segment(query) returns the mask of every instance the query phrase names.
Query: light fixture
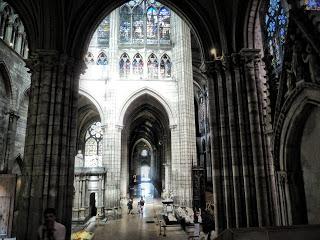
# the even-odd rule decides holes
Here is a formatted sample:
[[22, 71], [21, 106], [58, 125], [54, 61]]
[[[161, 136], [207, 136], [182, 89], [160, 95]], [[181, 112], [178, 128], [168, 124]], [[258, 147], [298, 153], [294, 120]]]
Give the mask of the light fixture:
[[215, 59], [217, 56], [217, 49], [216, 48], [212, 48], [210, 51], [211, 56]]

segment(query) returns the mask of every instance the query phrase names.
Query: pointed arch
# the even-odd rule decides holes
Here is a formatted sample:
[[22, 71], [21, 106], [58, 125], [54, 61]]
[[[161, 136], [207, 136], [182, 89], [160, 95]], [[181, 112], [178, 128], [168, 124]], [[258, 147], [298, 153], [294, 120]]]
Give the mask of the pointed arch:
[[130, 68], [131, 63], [129, 55], [127, 53], [123, 53], [120, 58], [119, 65], [119, 73], [120, 77], [126, 77], [130, 74], [130, 70], [131, 66]]
[[131, 104], [132, 103], [138, 98], [144, 95], [148, 95], [151, 96], [159, 102], [164, 108], [168, 116], [170, 126], [175, 126], [176, 124], [176, 117], [174, 113], [169, 105], [165, 99], [155, 91], [149, 88], [144, 88], [137, 91], [131, 95], [129, 97], [125, 102], [122, 108], [121, 109], [118, 120], [118, 125], [123, 127], [124, 123], [124, 119], [125, 115]]
[[94, 57], [92, 53], [90, 52], [89, 51], [86, 55], [84, 60], [86, 64], [94, 64], [95, 60], [94, 62]]
[[107, 56], [105, 52], [100, 52], [97, 59], [97, 65], [108, 65], [108, 61]]
[[171, 62], [170, 57], [166, 54], [165, 54], [161, 57], [160, 66], [160, 76], [163, 78], [167, 78], [171, 77]]
[[104, 117], [103, 110], [101, 106], [95, 98], [90, 94], [86, 91], [80, 87], [79, 90], [79, 94], [80, 94], [88, 98], [94, 105], [98, 111], [101, 119], [101, 122], [104, 123]]
[[12, 102], [12, 94], [13, 96], [12, 87], [12, 81], [10, 76], [9, 71], [4, 61], [0, 61], [0, 73], [2, 74], [4, 82], [5, 88], [5, 89], [8, 99], [10, 99], [11, 104]]
[[149, 55], [151, 56], [149, 56], [147, 65], [148, 69], [148, 77], [153, 78], [158, 78], [159, 66], [158, 60], [156, 55], [153, 53], [151, 54]]
[[144, 64], [142, 56], [138, 53], [134, 56], [132, 63], [133, 73], [136, 74], [142, 75], [143, 73], [143, 68]]

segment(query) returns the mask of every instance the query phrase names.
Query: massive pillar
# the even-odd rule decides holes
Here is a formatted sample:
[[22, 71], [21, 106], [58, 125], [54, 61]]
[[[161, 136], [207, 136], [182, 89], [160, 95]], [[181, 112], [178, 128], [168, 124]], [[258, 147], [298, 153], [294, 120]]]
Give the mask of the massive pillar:
[[207, 67], [209, 104], [212, 152], [213, 184], [213, 189], [215, 208], [216, 228], [218, 232], [226, 228], [264, 226], [272, 225], [272, 220], [270, 216], [272, 210], [273, 198], [268, 188], [273, 185], [269, 182], [274, 181], [273, 169], [265, 166], [272, 165], [269, 153], [270, 149], [266, 148], [266, 138], [263, 121], [261, 89], [259, 89], [260, 79], [258, 64], [259, 60], [259, 51], [252, 49], [247, 49], [222, 60], [215, 60]]
[[175, 38], [177, 40], [173, 50], [173, 54], [175, 61], [175, 76], [176, 76], [178, 92], [177, 101], [179, 116], [177, 127], [172, 130], [172, 159], [171, 163], [173, 176], [172, 183], [177, 203], [181, 205], [192, 206], [192, 169], [193, 161], [196, 161], [196, 139], [194, 118], [193, 86], [193, 82], [191, 48], [191, 40], [190, 29], [184, 21], [175, 15], [173, 15], [176, 26], [174, 30]]
[[24, 160], [25, 167], [22, 176], [22, 183], [20, 195], [18, 199], [18, 207], [15, 220], [15, 233], [20, 240], [32, 240], [37, 239], [37, 229], [41, 223], [44, 209], [48, 207], [52, 207], [56, 209], [58, 220], [66, 225], [68, 236], [70, 236], [73, 192], [74, 164], [74, 157], [76, 153], [76, 136], [77, 132], [78, 92], [79, 91], [78, 80], [83, 63], [54, 50], [37, 50], [32, 53], [28, 62], [28, 66], [32, 73], [31, 79], [30, 102], [28, 116]]

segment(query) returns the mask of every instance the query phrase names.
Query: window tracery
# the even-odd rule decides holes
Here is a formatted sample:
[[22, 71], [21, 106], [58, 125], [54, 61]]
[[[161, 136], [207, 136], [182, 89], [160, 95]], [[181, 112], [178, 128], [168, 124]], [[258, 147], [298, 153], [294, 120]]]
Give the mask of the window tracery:
[[98, 57], [97, 61], [97, 65], [107, 65], [108, 63], [107, 57], [105, 53], [103, 52], [101, 52]]
[[129, 42], [131, 39], [131, 11], [129, 7], [125, 5], [120, 9], [120, 42], [123, 43]]
[[266, 44], [268, 48], [270, 53], [273, 57], [272, 65], [273, 65], [277, 72], [279, 72], [282, 66], [283, 57], [284, 49], [284, 45], [287, 31], [288, 17], [281, 3], [281, 0], [270, 0], [268, 10], [265, 17], [266, 31], [267, 35], [266, 36]]
[[90, 64], [94, 64], [95, 62], [93, 54], [90, 52], [89, 51], [85, 57], [85, 63]]
[[151, 78], [158, 78], [158, 69], [159, 71], [158, 66], [159, 66], [158, 61], [156, 55], [152, 53], [149, 57], [148, 60], [148, 77]]
[[166, 42], [170, 41], [170, 19], [171, 13], [170, 15], [170, 10], [165, 7], [162, 7], [159, 12], [159, 35], [160, 43], [162, 42]]
[[136, 6], [133, 10], [133, 18], [132, 16], [133, 22], [132, 24], [133, 28], [133, 42], [136, 43], [143, 43], [144, 41], [144, 16], [143, 7], [139, 5], [140, 6]]
[[91, 125], [87, 131], [86, 135], [85, 148], [85, 166], [88, 167], [96, 167], [100, 165], [101, 165], [102, 155], [102, 146], [103, 132], [101, 122], [96, 122]]
[[107, 16], [100, 24], [98, 27], [97, 32], [97, 40], [98, 46], [109, 46], [110, 32], [110, 16]]
[[160, 66], [160, 76], [163, 78], [167, 78], [171, 77], [171, 62], [169, 56], [166, 54], [165, 54], [161, 57]]
[[158, 35], [158, 18], [157, 9], [153, 6], [152, 6], [147, 9], [147, 43], [150, 44], [155, 44], [157, 43]]
[[132, 63], [133, 73], [138, 75], [142, 75], [143, 73], [143, 67], [144, 65], [143, 60], [140, 54], [139, 53], [135, 55]]
[[24, 58], [28, 58], [28, 43], [26, 34], [24, 28], [24, 26], [19, 17], [15, 12], [12, 7], [5, 2], [1, 0], [0, 17], [0, 38], [1, 38], [13, 49], [20, 55]]
[[159, 44], [170, 44], [170, 19], [171, 13], [169, 9], [168, 9], [158, 2], [154, 0], [133, 0], [121, 7], [120, 12], [120, 43], [132, 44]]
[[127, 53], [126, 53], [122, 54], [122, 55], [120, 59], [119, 65], [120, 73], [120, 77], [125, 77], [129, 76], [130, 72], [130, 63], [131, 65], [130, 59]]

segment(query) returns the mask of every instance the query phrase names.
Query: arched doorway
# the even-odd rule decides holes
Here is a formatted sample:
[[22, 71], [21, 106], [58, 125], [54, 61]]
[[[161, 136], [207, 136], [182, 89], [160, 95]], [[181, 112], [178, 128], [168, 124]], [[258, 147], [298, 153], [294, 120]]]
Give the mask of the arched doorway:
[[123, 197], [129, 195], [136, 197], [143, 196], [149, 198], [159, 197], [168, 184], [170, 176], [166, 176], [166, 167], [168, 168], [171, 161], [171, 136], [169, 124], [169, 118], [165, 109], [157, 99], [147, 94], [143, 94], [130, 103], [124, 116], [124, 127], [122, 131], [122, 152], [121, 187], [121, 194]]
[[[319, 224], [319, 218], [320, 210], [319, 206], [320, 194], [318, 187], [320, 183], [318, 179], [320, 174], [318, 137], [320, 133], [319, 119], [320, 115], [319, 94], [318, 90], [305, 87], [299, 93], [294, 94], [295, 100], [287, 111], [286, 116], [283, 122], [280, 142], [280, 149], [278, 178], [279, 198], [281, 213], [281, 220], [283, 225], [312, 224]], [[275, 142], [278, 143], [278, 137]]]

